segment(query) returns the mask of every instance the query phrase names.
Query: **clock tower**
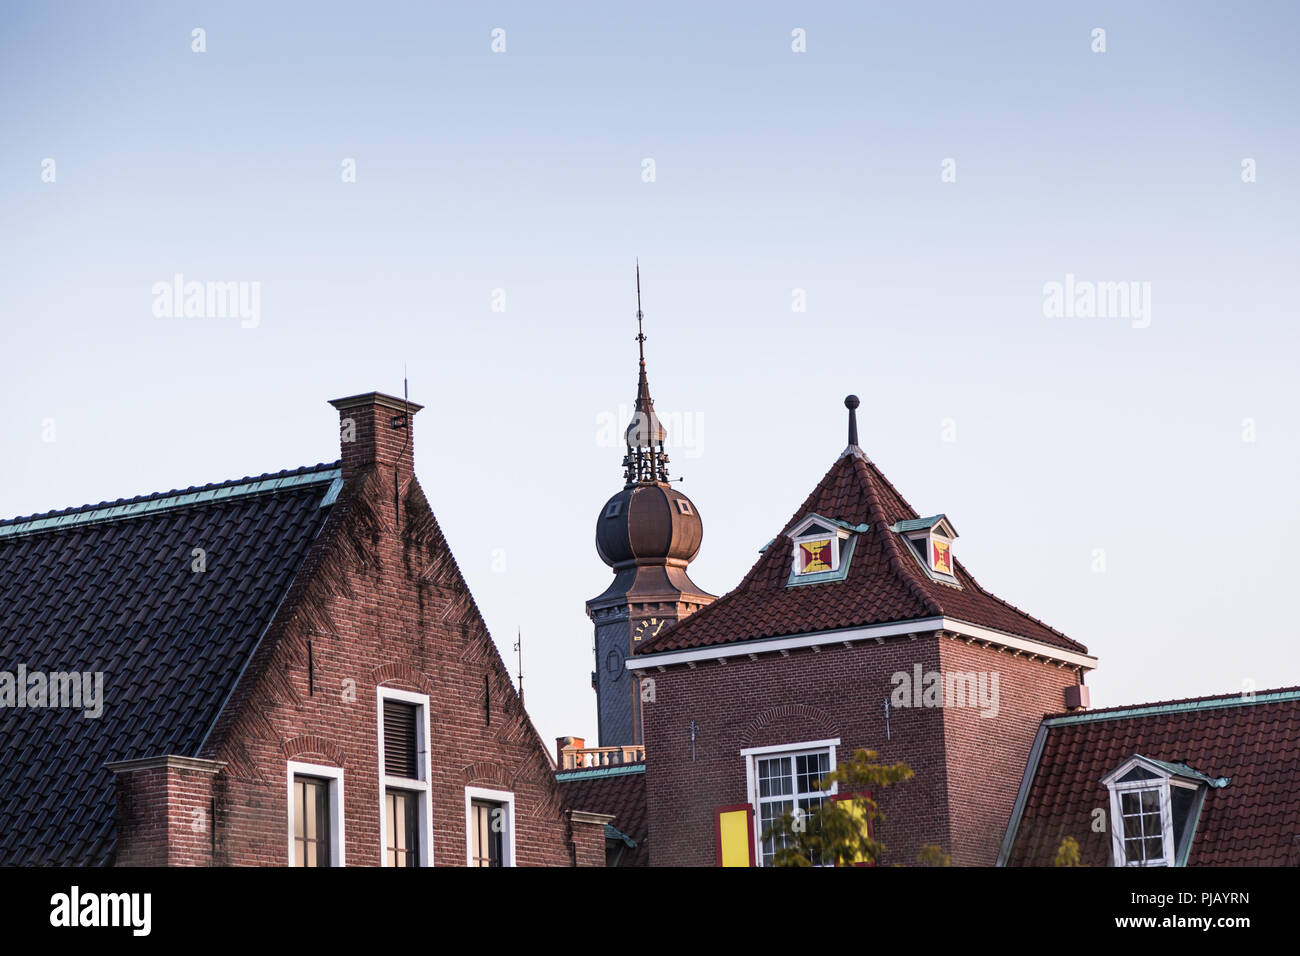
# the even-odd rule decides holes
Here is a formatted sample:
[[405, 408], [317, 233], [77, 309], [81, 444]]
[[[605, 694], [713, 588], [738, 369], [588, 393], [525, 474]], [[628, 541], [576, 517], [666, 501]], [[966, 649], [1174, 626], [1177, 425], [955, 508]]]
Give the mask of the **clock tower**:
[[592, 682], [597, 695], [599, 746], [641, 745], [641, 688], [624, 664], [635, 647], [660, 633], [663, 629], [716, 600], [693, 583], [686, 570], [702, 544], [702, 521], [691, 499], [669, 485], [666, 432], [655, 412], [647, 381], [638, 266], [637, 272], [639, 375], [635, 411], [625, 434], [624, 488], [607, 501], [597, 519], [595, 540], [599, 556], [613, 570], [614, 580], [605, 591], [585, 604], [595, 629], [595, 668]]

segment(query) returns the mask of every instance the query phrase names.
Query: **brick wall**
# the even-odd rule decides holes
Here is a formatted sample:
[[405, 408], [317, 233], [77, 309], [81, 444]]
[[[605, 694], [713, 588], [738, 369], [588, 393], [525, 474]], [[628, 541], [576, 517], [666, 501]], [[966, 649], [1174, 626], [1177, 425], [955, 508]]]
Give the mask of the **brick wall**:
[[573, 825], [574, 841], [576, 852], [576, 865], [580, 867], [606, 867], [606, 850], [605, 825], [613, 821], [614, 816], [610, 814], [596, 813], [574, 810], [569, 813]]
[[1064, 687], [1078, 683], [1078, 674], [1072, 669], [950, 639], [940, 643], [942, 667], [945, 672], [999, 672], [999, 704], [996, 717], [982, 717], [976, 709], [945, 709], [944, 725], [948, 772], [947, 800], [950, 808], [953, 865], [994, 865], [1040, 721], [1045, 714], [1059, 712], [1064, 708]]
[[466, 865], [466, 786], [513, 792], [517, 865], [573, 865], [573, 834], [546, 750], [521, 705], [511, 681], [409, 465], [410, 449], [401, 458], [401, 525], [394, 510], [392, 468], [406, 436], [389, 428], [390, 407], [348, 401], [338, 403], [341, 418], [354, 420], [357, 440], [373, 446], [359, 451], [343, 443], [346, 483], [280, 610], [206, 745], [204, 755], [227, 762], [217, 789], [217, 864], [285, 866], [288, 857], [287, 764], [289, 760], [343, 768], [346, 856], [348, 865], [380, 865], [381, 857], [376, 690], [380, 685], [429, 695], [433, 858], [435, 865]]
[[214, 784], [221, 765], [183, 757], [168, 756], [110, 764], [116, 779], [116, 811], [117, 831], [116, 866], [203, 866], [212, 864], [212, 811], [215, 795]]
[[[993, 864], [1041, 713], [1061, 709], [1062, 687], [1077, 680], [1071, 670], [925, 634], [914, 640], [895, 638], [882, 643], [828, 644], [817, 652], [807, 649], [761, 655], [756, 661], [745, 656], [645, 672], [654, 682], [655, 701], [644, 706], [651, 865], [715, 865], [714, 809], [749, 802], [742, 749], [834, 738], [842, 740], [835, 758], [842, 764], [859, 748], [877, 750], [880, 763], [906, 762], [916, 773], [914, 779], [875, 794], [885, 815], [876, 832], [887, 848], [885, 863], [912, 864], [923, 844], [937, 844], [959, 864]], [[999, 671], [999, 719], [978, 718], [979, 711], [921, 707], [891, 708], [887, 740], [883, 702], [895, 687], [890, 676], [899, 671], [910, 673], [918, 662], [924, 672], [946, 668]], [[697, 723], [695, 759], [691, 760], [690, 720]]]

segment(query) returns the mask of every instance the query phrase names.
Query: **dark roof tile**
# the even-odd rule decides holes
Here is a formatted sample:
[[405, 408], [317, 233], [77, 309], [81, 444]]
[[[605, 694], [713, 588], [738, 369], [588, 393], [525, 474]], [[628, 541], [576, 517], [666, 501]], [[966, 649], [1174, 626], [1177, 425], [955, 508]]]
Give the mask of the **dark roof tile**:
[[648, 866], [649, 855], [646, 841], [649, 832], [646, 802], [644, 764], [629, 766], [560, 772], [556, 774], [568, 808], [615, 815], [611, 825], [637, 843], [636, 848], [626, 848], [620, 866]]
[[[113, 776], [106, 762], [169, 754], [193, 756], [329, 511], [319, 506], [338, 469], [335, 463], [0, 521], [0, 668], [14, 674], [20, 663], [29, 670], [103, 672], [103, 715], [97, 719], [84, 717], [80, 709], [0, 707], [0, 864], [85, 866], [110, 863], [115, 849]], [[190, 552], [196, 546], [208, 551], [207, 570], [200, 575], [190, 570]], [[202, 500], [177, 500], [206, 492], [220, 492]], [[124, 506], [126, 513], [115, 516], [104, 512]]]

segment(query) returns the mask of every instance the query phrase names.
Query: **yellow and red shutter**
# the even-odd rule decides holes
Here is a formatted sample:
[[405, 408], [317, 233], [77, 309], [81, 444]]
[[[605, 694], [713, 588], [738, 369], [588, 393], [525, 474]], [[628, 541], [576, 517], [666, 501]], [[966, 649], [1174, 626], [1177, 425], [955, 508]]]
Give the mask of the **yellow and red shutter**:
[[755, 854], [753, 824], [754, 812], [751, 803], [719, 807], [715, 812], [715, 830], [718, 866], [727, 867], [751, 867], [755, 865]]
[[[873, 829], [869, 812], [871, 792], [865, 794], [857, 793], [838, 794], [831, 797], [832, 800], [845, 805], [852, 817], [864, 827], [870, 837]], [[853, 861], [850, 865], [857, 866], [864, 866], [875, 865], [864, 857]]]

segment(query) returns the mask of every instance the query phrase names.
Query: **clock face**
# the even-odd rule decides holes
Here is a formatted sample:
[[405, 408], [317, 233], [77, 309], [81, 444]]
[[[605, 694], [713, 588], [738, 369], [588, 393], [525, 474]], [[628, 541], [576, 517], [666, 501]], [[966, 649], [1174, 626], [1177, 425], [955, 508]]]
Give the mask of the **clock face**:
[[633, 632], [634, 642], [640, 642], [657, 636], [668, 623], [668, 619], [652, 617], [640, 620], [634, 625]]

